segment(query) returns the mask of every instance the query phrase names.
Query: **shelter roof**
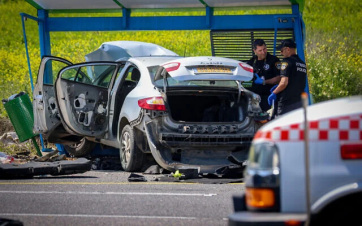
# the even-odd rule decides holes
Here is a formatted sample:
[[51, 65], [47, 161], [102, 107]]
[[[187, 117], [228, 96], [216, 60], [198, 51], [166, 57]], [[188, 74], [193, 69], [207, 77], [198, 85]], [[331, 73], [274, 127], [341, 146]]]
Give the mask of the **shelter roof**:
[[52, 10], [94, 10], [117, 9], [127, 8], [128, 9], [169, 9], [192, 8], [203, 8], [207, 6], [214, 8], [241, 7], [251, 7], [290, 6], [293, 4], [298, 4], [301, 12], [304, 5], [304, 0], [252, 0], [254, 1], [246, 0], [59, 0], [25, 0], [37, 9]]

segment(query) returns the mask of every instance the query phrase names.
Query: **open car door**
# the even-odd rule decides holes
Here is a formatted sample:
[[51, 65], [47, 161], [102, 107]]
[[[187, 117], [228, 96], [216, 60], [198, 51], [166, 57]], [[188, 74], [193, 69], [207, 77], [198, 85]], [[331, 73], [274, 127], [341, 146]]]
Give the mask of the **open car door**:
[[83, 136], [96, 137], [100, 137], [107, 131], [108, 125], [108, 116], [110, 88], [113, 84], [117, 74], [122, 65], [121, 63], [109, 62], [88, 62], [67, 67], [61, 70], [55, 83], [56, 97], [57, 104], [59, 108], [60, 116], [64, 125], [66, 130], [71, 133]]
[[34, 125], [34, 132], [43, 134], [45, 138], [52, 142], [56, 142], [59, 137], [67, 136], [62, 126], [59, 116], [55, 98], [54, 86], [53, 84], [57, 77], [58, 72], [63, 68], [73, 64], [67, 60], [61, 58], [49, 56], [43, 57], [40, 65], [37, 80], [33, 92], [33, 103]]

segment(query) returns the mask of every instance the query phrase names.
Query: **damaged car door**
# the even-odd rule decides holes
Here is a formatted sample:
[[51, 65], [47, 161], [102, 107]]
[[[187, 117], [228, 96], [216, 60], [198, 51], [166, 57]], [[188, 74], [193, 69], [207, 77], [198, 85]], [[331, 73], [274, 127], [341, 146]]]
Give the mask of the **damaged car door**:
[[70, 133], [84, 136], [100, 138], [107, 131], [108, 125], [108, 104], [110, 92], [109, 91], [113, 84], [116, 76], [115, 76], [121, 65], [120, 63], [110, 62], [90, 62], [70, 66], [61, 70], [55, 83], [56, 98], [61, 118], [66, 130]]
[[66, 135], [61, 123], [55, 99], [54, 87], [54, 83], [57, 77], [59, 71], [63, 68], [73, 64], [69, 61], [61, 58], [49, 56], [43, 57], [40, 65], [36, 84], [35, 85], [33, 93], [33, 103], [34, 125], [33, 129], [35, 133], [41, 133], [47, 139], [52, 142], [57, 142], [59, 138]]

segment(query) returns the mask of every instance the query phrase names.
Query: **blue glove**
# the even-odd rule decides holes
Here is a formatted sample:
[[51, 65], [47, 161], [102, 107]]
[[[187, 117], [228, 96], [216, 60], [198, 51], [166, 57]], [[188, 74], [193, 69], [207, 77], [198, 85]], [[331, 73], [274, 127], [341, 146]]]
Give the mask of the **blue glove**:
[[274, 103], [277, 97], [276, 94], [272, 93], [271, 93], [268, 98], [268, 104], [271, 106], [273, 103], [273, 101]]
[[270, 90], [271, 94], [278, 86], [278, 84], [276, 85], [274, 85]]
[[264, 83], [264, 79], [259, 77], [259, 76], [256, 72], [255, 74], [256, 78], [254, 82], [256, 84], [262, 85]]

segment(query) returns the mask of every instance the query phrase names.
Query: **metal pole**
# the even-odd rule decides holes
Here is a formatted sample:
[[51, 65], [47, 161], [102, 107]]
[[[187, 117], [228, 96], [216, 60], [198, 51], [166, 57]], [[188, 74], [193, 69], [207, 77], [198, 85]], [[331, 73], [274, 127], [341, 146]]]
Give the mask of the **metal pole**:
[[[27, 38], [26, 34], [25, 25], [24, 21], [28, 18], [29, 18], [35, 21], [39, 22], [38, 18], [28, 15], [24, 13], [20, 13], [21, 16], [23, 33], [24, 41], [26, 52], [27, 61], [29, 74], [31, 86], [32, 93], [34, 89], [34, 88], [32, 72], [31, 67], [29, 54], [28, 49]], [[37, 144], [36, 143], [35, 139], [33, 137], [33, 142], [39, 156], [43, 156], [42, 155]], [[44, 149], [44, 143], [42, 135], [40, 133], [40, 137], [42, 149]]]
[[34, 90], [33, 79], [31, 70], [30, 59], [28, 51], [27, 38], [26, 36], [25, 25], [24, 21], [27, 17], [25, 15], [21, 14], [20, 13], [22, 21], [22, 25], [24, 41], [26, 52], [27, 61], [29, 73], [30, 80], [32, 92]]
[[308, 226], [310, 223], [311, 209], [310, 211], [311, 206], [310, 197], [310, 174], [309, 165], [310, 167], [309, 160], [309, 125], [307, 117], [308, 96], [308, 94], [304, 92], [303, 92], [301, 97], [302, 99], [304, 114], [304, 143], [305, 165], [305, 179], [306, 199], [306, 206], [307, 218], [304, 226]]

